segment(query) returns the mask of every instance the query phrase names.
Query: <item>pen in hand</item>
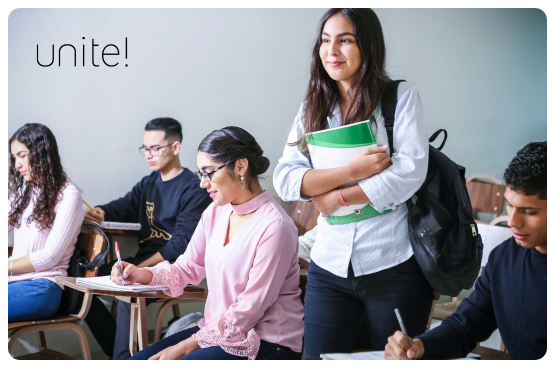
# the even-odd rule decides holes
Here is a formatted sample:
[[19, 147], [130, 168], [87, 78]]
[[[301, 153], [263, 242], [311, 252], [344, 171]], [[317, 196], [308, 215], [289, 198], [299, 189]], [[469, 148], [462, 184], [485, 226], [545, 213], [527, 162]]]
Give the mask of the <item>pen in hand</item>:
[[[118, 242], [116, 240], [115, 245], [115, 253], [118, 260], [118, 262], [120, 270], [121, 278], [122, 276], [123, 277], [123, 271], [122, 266], [120, 254]], [[120, 280], [122, 281], [122, 286], [125, 286], [125, 282], [124, 282], [123, 278]]]
[[[411, 347], [412, 346], [409, 338], [405, 327], [399, 311], [398, 308], [395, 308], [394, 311], [397, 317], [399, 324], [401, 328], [402, 332], [407, 340], [409, 347]], [[417, 358], [413, 357], [412, 360], [414, 360]]]

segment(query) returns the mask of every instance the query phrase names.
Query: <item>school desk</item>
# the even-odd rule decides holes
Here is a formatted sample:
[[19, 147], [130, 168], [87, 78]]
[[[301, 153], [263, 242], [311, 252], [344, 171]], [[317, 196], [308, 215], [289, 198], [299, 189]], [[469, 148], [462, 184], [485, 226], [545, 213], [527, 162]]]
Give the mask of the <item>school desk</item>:
[[[153, 292], [128, 292], [105, 289], [98, 287], [93, 288], [76, 283], [76, 277], [56, 277], [56, 282], [85, 293], [100, 295], [112, 296], [120, 300], [131, 304], [130, 338], [129, 345], [131, 356], [148, 346], [148, 335], [146, 309], [146, 298], [168, 298], [168, 296], [161, 291]], [[198, 287], [189, 287], [185, 288], [184, 293], [175, 299], [182, 299], [204, 301], [207, 299], [208, 292], [204, 288]]]

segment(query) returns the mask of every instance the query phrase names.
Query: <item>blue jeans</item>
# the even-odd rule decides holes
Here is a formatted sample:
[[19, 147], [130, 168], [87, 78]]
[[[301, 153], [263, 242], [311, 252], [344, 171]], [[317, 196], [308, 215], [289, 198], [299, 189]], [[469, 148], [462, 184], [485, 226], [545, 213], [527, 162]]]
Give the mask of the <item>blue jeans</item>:
[[388, 337], [400, 328], [394, 309], [399, 309], [409, 336], [415, 336], [425, 332], [433, 299], [433, 293], [414, 257], [394, 267], [372, 274], [355, 277], [350, 264], [347, 278], [341, 278], [321, 268], [313, 260], [310, 264], [306, 289], [305, 304], [305, 359], [320, 359], [320, 353], [349, 353], [353, 348], [357, 333], [364, 314], [366, 318], [366, 327], [374, 350], [384, 350]]
[[58, 309], [61, 301], [62, 291], [61, 287], [49, 280], [40, 278], [40, 279], [20, 281], [8, 284], [8, 322], [34, 321], [48, 318], [54, 315]]
[[[169, 336], [150, 346], [134, 355], [130, 360], [146, 360], [159, 352], [188, 338], [200, 330], [198, 327], [193, 327]], [[256, 360], [296, 360], [300, 359], [301, 353], [297, 353], [286, 347], [261, 340], [260, 348]], [[247, 357], [241, 357], [226, 353], [222, 348], [217, 346], [197, 350], [192, 353], [182, 357], [178, 360], [247, 360]]]

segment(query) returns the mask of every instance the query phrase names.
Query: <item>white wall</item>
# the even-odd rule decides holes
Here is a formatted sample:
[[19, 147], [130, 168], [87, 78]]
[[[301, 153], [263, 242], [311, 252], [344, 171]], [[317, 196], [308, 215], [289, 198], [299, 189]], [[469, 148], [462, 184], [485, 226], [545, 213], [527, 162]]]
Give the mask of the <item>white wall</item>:
[[[273, 192], [271, 174], [281, 154], [286, 137], [306, 88], [310, 55], [318, 20], [324, 9], [179, 9], [117, 10], [17, 9], [9, 17], [9, 103], [8, 136], [26, 122], [40, 122], [49, 126], [57, 137], [64, 165], [70, 177], [83, 191], [84, 198], [91, 204], [101, 204], [126, 193], [139, 179], [151, 171], [136, 149], [142, 144], [143, 126], [153, 117], [170, 116], [182, 122], [185, 134], [181, 159], [184, 166], [195, 169], [197, 145], [209, 132], [227, 125], [239, 125], [256, 136], [272, 163], [264, 187]], [[450, 136], [444, 151], [455, 161], [467, 167], [469, 173], [488, 173], [501, 177], [504, 168], [516, 151], [529, 141], [547, 139], [546, 76], [546, 17], [539, 9], [377, 9], [387, 42], [389, 69], [393, 77], [407, 79], [418, 88], [422, 96], [430, 133], [441, 127], [448, 130]], [[128, 40], [128, 68], [123, 66], [126, 61], [121, 55], [111, 58], [121, 63], [116, 67], [93, 67], [90, 62], [90, 41], [95, 38], [97, 56], [104, 45], [114, 43], [122, 49], [126, 36]], [[61, 65], [42, 68], [36, 62], [36, 44], [42, 61], [49, 60], [51, 44], [57, 47], [65, 43], [74, 44], [79, 52], [78, 67], [73, 66], [69, 49], [64, 49]], [[86, 38], [86, 67], [80, 65], [82, 37]]]
[[[138, 151], [146, 122], [155, 117], [172, 116], [185, 126], [181, 163], [192, 170], [196, 167], [196, 149], [201, 139], [213, 130], [229, 125], [241, 126], [256, 137], [272, 164], [263, 186], [274, 195], [271, 176], [306, 88], [310, 56], [318, 21], [325, 9], [170, 9], [120, 10], [17, 9], [9, 17], [9, 86], [8, 137], [25, 122], [40, 122], [49, 126], [57, 138], [64, 166], [72, 181], [83, 190], [83, 197], [92, 205], [101, 204], [123, 195], [142, 177], [151, 171]], [[529, 141], [547, 140], [547, 87], [546, 16], [538, 9], [376, 9], [383, 26], [388, 49], [388, 65], [392, 76], [412, 82], [421, 92], [430, 133], [440, 128], [448, 129], [449, 138], [444, 151], [456, 162], [467, 167], [467, 174], [488, 173], [500, 178], [509, 160]], [[121, 62], [117, 67], [92, 67], [90, 44], [92, 38], [100, 45], [96, 49], [98, 63], [102, 46], [113, 42], [123, 51], [125, 36], [128, 40], [128, 58], [114, 56], [109, 59]], [[61, 66], [41, 67], [36, 63], [36, 45], [39, 44], [41, 61], [49, 60], [52, 43], [57, 48], [65, 43], [74, 44], [79, 52], [77, 68], [73, 66], [70, 54], [65, 48]], [[82, 36], [86, 38], [86, 67], [81, 64]], [[99, 356], [98, 345], [91, 342], [93, 353]], [[122, 253], [134, 253], [133, 248], [126, 248]]]

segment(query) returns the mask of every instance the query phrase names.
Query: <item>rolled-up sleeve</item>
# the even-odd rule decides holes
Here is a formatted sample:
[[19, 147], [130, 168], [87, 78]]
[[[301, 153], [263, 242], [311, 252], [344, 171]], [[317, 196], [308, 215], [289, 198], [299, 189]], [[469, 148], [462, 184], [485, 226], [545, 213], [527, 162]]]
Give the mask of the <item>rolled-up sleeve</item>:
[[412, 87], [405, 91], [398, 100], [396, 111], [393, 139], [394, 153], [391, 158], [392, 164], [389, 168], [372, 177], [358, 183], [377, 211], [382, 212], [405, 202], [420, 188], [424, 181], [427, 173], [429, 149], [428, 134], [421, 99], [418, 92]]
[[279, 197], [284, 201], [307, 201], [312, 199], [312, 197], [300, 197], [301, 186], [305, 173], [309, 170], [313, 169], [312, 164], [309, 157], [300, 151], [297, 146], [288, 145], [297, 141], [305, 134], [301, 117], [302, 111], [302, 105], [295, 119], [295, 122], [290, 132], [282, 155], [274, 172], [273, 181], [274, 187]]

